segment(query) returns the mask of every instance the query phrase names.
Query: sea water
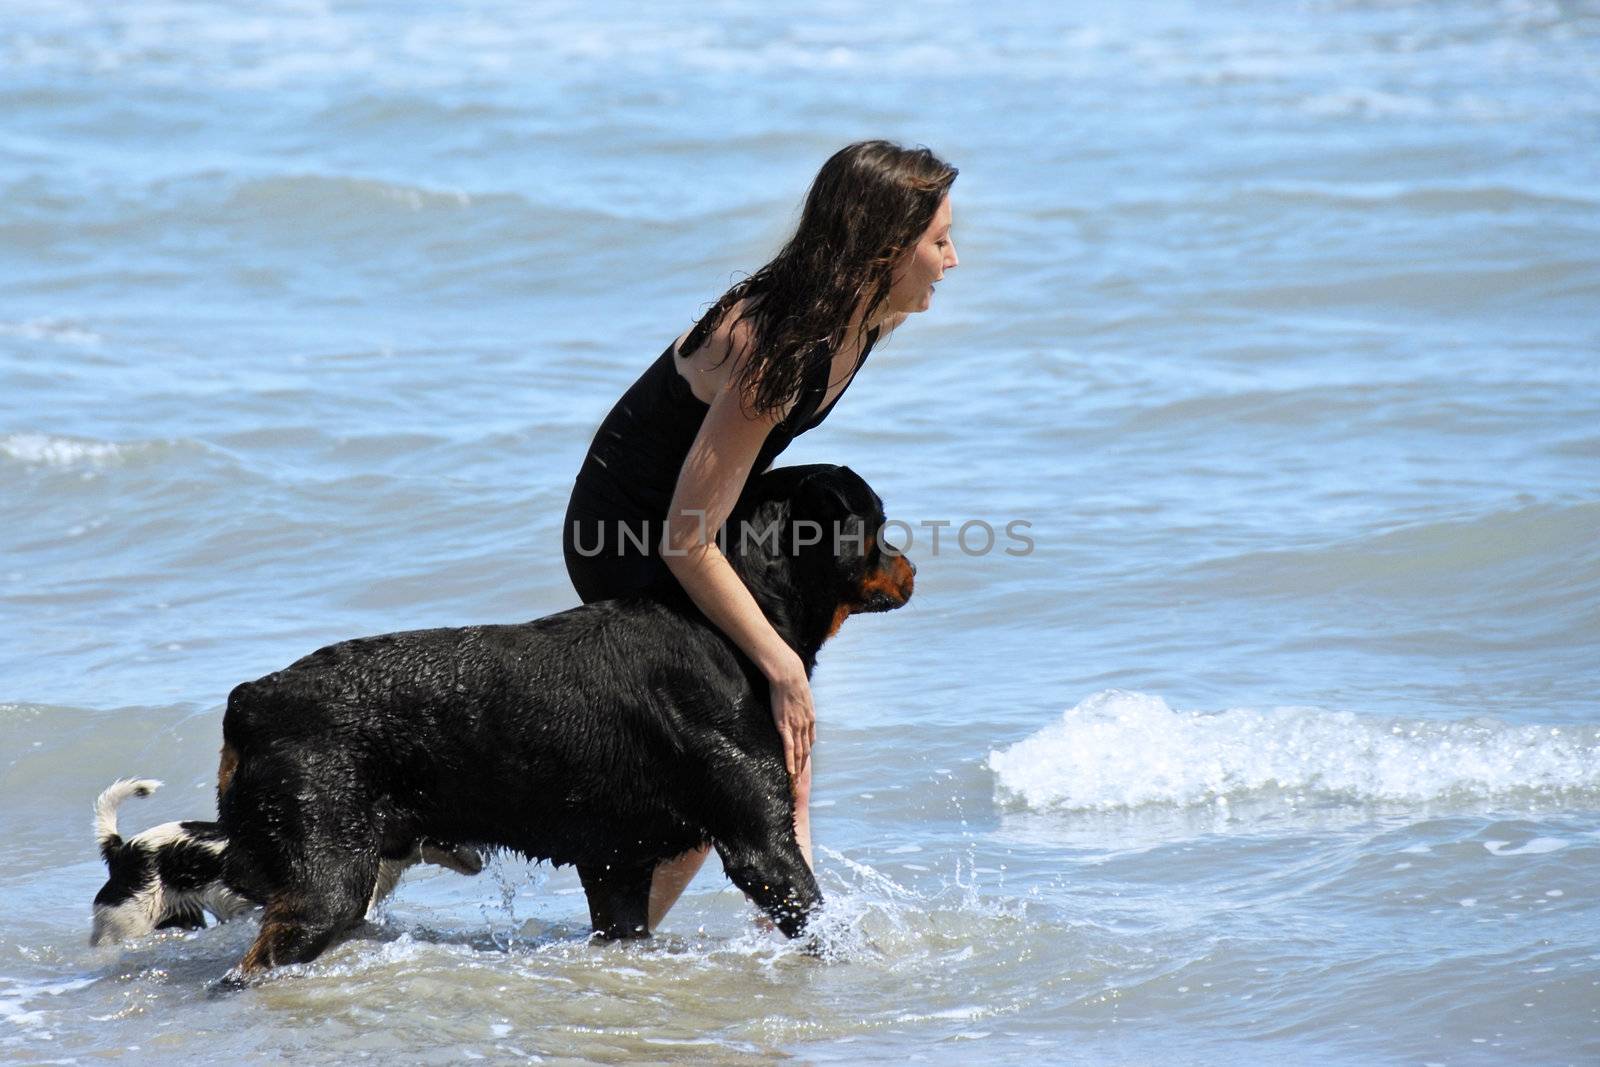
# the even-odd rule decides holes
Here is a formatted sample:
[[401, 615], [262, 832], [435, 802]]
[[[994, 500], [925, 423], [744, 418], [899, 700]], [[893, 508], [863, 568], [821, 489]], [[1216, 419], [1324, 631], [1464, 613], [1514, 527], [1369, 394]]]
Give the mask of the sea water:
[[[10, 1062], [428, 1062], [1314, 1064], [1593, 1064], [1600, 1056], [1600, 8], [1579, 2], [987, 4], [394, 3], [18, 0], [0, 11], [0, 1058]], [[222, 704], [228, 689], [332, 640], [393, 629], [528, 619], [575, 603], [559, 554], [559, 516], [589, 435], [622, 389], [731, 282], [778, 247], [821, 160], [848, 140], [876, 136], [930, 145], [962, 169], [953, 200], [959, 268], [871, 360], [837, 412], [784, 459], [850, 463], [908, 526], [919, 584], [905, 610], [851, 620], [821, 655], [814, 817], [825, 908], [818, 959], [761, 930], [713, 860], [650, 944], [595, 945], [573, 873], [501, 858], [476, 879], [418, 867], [389, 904], [315, 963], [232, 997], [208, 993], [253, 937], [254, 920], [91, 951], [88, 904], [105, 875], [89, 833], [92, 798], [118, 775], [160, 776], [167, 787], [122, 809], [123, 830], [210, 814]]]

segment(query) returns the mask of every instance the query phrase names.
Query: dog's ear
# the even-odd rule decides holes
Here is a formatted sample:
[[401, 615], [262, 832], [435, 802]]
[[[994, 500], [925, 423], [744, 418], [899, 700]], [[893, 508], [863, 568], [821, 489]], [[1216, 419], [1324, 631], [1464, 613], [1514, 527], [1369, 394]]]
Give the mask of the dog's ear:
[[804, 518], [835, 519], [862, 514], [869, 503], [863, 495], [870, 496], [870, 491], [861, 477], [846, 466], [829, 466], [817, 470], [805, 477], [797, 488], [797, 501]]
[[791, 502], [786, 499], [770, 499], [760, 501], [753, 506], [738, 508], [724, 526], [725, 551], [740, 557], [753, 553], [780, 551], [785, 543], [784, 534], [790, 518]]
[[793, 550], [792, 510], [789, 500], [770, 500], [760, 505], [730, 535], [736, 539], [730, 547], [735, 571], [779, 634], [789, 632], [790, 602], [794, 592], [795, 562], [790, 554]]
[[858, 514], [868, 517], [883, 513], [883, 502], [877, 493], [864, 478], [847, 465], [836, 466], [833, 477], [836, 485], [844, 492], [851, 494], [851, 506], [856, 509]]
[[764, 500], [751, 510], [735, 514], [724, 527], [723, 550], [741, 578], [761, 600], [761, 590], [771, 590], [784, 584], [788, 566], [787, 555], [791, 540], [790, 522], [791, 502], [785, 499]]

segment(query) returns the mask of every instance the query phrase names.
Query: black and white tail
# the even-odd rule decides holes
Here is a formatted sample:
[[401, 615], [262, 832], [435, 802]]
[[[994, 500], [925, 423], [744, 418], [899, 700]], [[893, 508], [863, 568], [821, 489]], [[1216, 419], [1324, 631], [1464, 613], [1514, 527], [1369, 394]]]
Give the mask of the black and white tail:
[[94, 804], [94, 821], [96, 838], [101, 856], [109, 861], [112, 852], [120, 849], [124, 842], [118, 831], [117, 812], [122, 803], [130, 797], [146, 797], [162, 786], [163, 782], [153, 779], [120, 779], [107, 788], [99, 795]]

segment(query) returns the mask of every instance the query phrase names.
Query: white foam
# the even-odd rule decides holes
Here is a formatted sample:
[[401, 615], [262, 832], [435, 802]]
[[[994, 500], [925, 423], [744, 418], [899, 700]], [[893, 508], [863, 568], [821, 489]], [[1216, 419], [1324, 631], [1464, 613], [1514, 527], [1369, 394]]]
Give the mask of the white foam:
[[1558, 851], [1566, 847], [1567, 842], [1549, 837], [1536, 837], [1517, 847], [1512, 847], [1509, 841], [1484, 841], [1485, 849], [1497, 856], [1540, 855]]
[[97, 348], [105, 341], [101, 335], [67, 320], [41, 319], [32, 319], [20, 322], [0, 322], [0, 335], [15, 336], [30, 340], [47, 341], [80, 348]]
[[1153, 804], [1188, 806], [1217, 803], [1269, 791], [1356, 801], [1458, 801], [1527, 795], [1543, 797], [1600, 791], [1600, 727], [1517, 726], [1483, 719], [1461, 722], [1385, 719], [1313, 708], [1235, 709], [1214, 713], [1176, 711], [1156, 696], [1115, 690], [1098, 693], [1063, 713], [1061, 720], [1008, 747], [990, 752], [989, 763], [1001, 801], [1039, 810], [1111, 810]]
[[93, 978], [83, 978], [51, 983], [33, 983], [0, 976], [0, 1019], [13, 1025], [37, 1027], [45, 1023], [44, 1009], [36, 1008], [29, 1010], [25, 1005], [44, 996], [55, 997], [87, 987], [99, 979]]
[[36, 433], [16, 433], [0, 437], [0, 454], [31, 465], [56, 467], [103, 466], [123, 461], [130, 447], [111, 443], [81, 440]]

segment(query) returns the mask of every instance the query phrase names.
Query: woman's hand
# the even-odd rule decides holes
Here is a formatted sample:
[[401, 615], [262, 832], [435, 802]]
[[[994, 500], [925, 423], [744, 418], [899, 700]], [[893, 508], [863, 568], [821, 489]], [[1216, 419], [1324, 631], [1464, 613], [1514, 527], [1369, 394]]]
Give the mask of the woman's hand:
[[793, 786], [807, 763], [815, 738], [815, 714], [809, 681], [798, 657], [791, 657], [792, 661], [768, 678], [773, 717], [784, 748], [786, 766]]

